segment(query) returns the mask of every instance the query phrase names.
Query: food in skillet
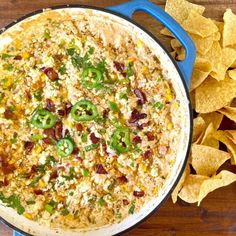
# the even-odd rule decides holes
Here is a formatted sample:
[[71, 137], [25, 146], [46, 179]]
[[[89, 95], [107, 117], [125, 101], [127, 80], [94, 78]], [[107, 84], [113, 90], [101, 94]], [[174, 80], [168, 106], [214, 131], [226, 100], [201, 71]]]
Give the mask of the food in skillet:
[[0, 199], [3, 204], [14, 209], [20, 214], [41, 224], [66, 228], [84, 228], [117, 222], [138, 211], [147, 201], [156, 196], [168, 177], [175, 160], [180, 137], [183, 114], [179, 100], [176, 96], [170, 81], [162, 70], [159, 60], [137, 36], [129, 33], [124, 27], [107, 19], [97, 18], [90, 15], [78, 15], [76, 20], [67, 15], [62, 18], [60, 14], [49, 12], [38, 18], [24, 23], [17, 33], [8, 32], [12, 39], [1, 51], [0, 64], [0, 100]]

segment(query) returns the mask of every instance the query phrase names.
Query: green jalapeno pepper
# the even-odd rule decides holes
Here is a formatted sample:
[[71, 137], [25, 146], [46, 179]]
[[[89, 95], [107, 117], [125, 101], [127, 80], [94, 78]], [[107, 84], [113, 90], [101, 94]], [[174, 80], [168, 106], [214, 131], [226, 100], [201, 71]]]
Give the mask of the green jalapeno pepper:
[[99, 89], [102, 85], [102, 83], [104, 79], [102, 74], [101, 71], [95, 68], [91, 67], [87, 68], [86, 67], [83, 71], [81, 80], [82, 84], [84, 87], [92, 89], [93, 88]]
[[57, 118], [54, 114], [45, 109], [38, 109], [34, 114], [31, 120], [31, 123], [36, 127], [42, 129], [46, 129], [51, 128], [56, 124]]
[[98, 112], [96, 107], [91, 101], [85, 100], [81, 100], [75, 104], [71, 110], [71, 115], [74, 120], [79, 122], [82, 121], [89, 121], [93, 120], [98, 116]]
[[129, 129], [121, 127], [118, 127], [114, 132], [111, 138], [111, 147], [119, 153], [127, 153], [130, 149], [131, 145], [130, 138], [130, 133]]
[[73, 142], [69, 139], [67, 138], [63, 138], [65, 139], [62, 139], [58, 141], [56, 146], [57, 152], [58, 155], [62, 157], [66, 157], [70, 155], [73, 152], [74, 146]]

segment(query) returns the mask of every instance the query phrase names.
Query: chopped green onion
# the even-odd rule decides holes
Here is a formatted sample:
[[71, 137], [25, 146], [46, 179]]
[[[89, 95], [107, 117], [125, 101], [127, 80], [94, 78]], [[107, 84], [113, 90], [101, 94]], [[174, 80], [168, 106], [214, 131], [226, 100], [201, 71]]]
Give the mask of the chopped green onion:
[[58, 72], [62, 75], [66, 74], [66, 65], [62, 65], [59, 69]]
[[86, 146], [85, 149], [86, 152], [93, 150], [97, 148], [98, 148], [99, 144], [93, 144]]
[[88, 177], [89, 175], [89, 170], [85, 169], [81, 169], [81, 172], [84, 177]]
[[157, 108], [158, 110], [162, 110], [164, 106], [164, 104], [160, 102], [155, 102], [157, 103], [154, 103], [153, 107]]
[[42, 99], [42, 92], [43, 92], [41, 88], [39, 89], [38, 89], [33, 93], [34, 97], [37, 101], [41, 101]]
[[115, 103], [110, 101], [109, 104], [110, 109], [114, 112], [118, 112], [119, 110], [118, 105]]
[[103, 206], [107, 203], [105, 201], [102, 196], [98, 201], [98, 203], [97, 201], [98, 205], [102, 207]]
[[87, 134], [85, 133], [84, 132], [81, 136], [81, 141], [84, 143], [88, 142], [87, 141]]
[[50, 39], [51, 38], [49, 29], [45, 29], [44, 34], [44, 38], [46, 39]]
[[128, 213], [129, 211], [129, 214], [134, 214], [135, 206], [134, 202], [133, 204], [132, 202], [131, 208], [130, 206]]
[[18, 135], [15, 131], [12, 139], [10, 139], [11, 144], [16, 144], [17, 142], [17, 137]]
[[126, 93], [121, 93], [119, 97], [121, 99], [128, 100], [128, 97]]
[[70, 48], [66, 50], [68, 55], [72, 56], [74, 54], [75, 50], [75, 48]]
[[126, 74], [128, 78], [134, 74], [133, 69], [132, 70], [133, 63], [131, 62], [129, 62], [126, 69]]
[[91, 46], [88, 51], [90, 53], [88, 54], [93, 54], [94, 50], [93, 46], [92, 48]]
[[38, 141], [43, 139], [43, 136], [39, 134], [35, 134], [31, 136], [31, 139], [33, 142]]

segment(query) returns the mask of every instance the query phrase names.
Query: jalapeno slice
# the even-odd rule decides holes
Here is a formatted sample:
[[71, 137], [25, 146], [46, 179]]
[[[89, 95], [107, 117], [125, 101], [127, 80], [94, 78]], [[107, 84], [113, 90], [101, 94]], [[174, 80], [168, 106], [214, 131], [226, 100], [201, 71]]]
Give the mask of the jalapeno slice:
[[112, 149], [116, 150], [119, 153], [127, 153], [130, 149], [131, 145], [130, 138], [130, 133], [129, 129], [121, 127], [115, 130], [111, 138], [111, 145]]
[[83, 86], [90, 89], [94, 88], [99, 89], [102, 85], [102, 83], [104, 79], [102, 74], [101, 71], [95, 68], [91, 67], [87, 68], [86, 67], [83, 71], [81, 81]]
[[54, 114], [45, 109], [40, 109], [36, 111], [32, 117], [31, 122], [35, 127], [42, 129], [46, 129], [51, 128], [56, 124], [57, 118]]
[[71, 112], [70, 112], [73, 119], [78, 122], [83, 121], [89, 121], [93, 120], [98, 116], [98, 112], [96, 107], [91, 101], [85, 100], [81, 100], [75, 104], [71, 110]]
[[62, 157], [66, 157], [70, 155], [73, 152], [74, 146], [73, 142], [69, 139], [67, 138], [63, 138], [65, 139], [62, 139], [58, 141], [56, 146], [57, 152], [58, 155]]

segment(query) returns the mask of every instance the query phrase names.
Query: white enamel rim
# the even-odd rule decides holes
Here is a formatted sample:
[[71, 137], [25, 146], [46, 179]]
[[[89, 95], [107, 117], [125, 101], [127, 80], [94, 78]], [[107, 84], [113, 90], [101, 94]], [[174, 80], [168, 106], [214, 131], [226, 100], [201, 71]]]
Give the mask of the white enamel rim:
[[[183, 105], [184, 110], [183, 121], [183, 129], [181, 135], [181, 140], [177, 157], [171, 173], [163, 188], [161, 190], [158, 197], [154, 199], [144, 206], [138, 213], [131, 215], [120, 223], [105, 226], [98, 228], [92, 228], [85, 231], [78, 230], [76, 231], [70, 231], [58, 229], [49, 229], [48, 227], [42, 226], [35, 222], [29, 220], [22, 216], [20, 216], [12, 209], [0, 205], [0, 216], [4, 222], [22, 233], [27, 234], [41, 236], [66, 235], [73, 236], [90, 236], [94, 235], [99, 236], [120, 234], [120, 233], [132, 228], [145, 219], [159, 207], [170, 195], [177, 183], [185, 167], [187, 160], [191, 143], [192, 127], [192, 118], [191, 107], [186, 85], [183, 80], [183, 77], [177, 65], [159, 42], [148, 32], [138, 25], [127, 18], [115, 13], [103, 9], [86, 6], [59, 6], [51, 9], [57, 12], [65, 11], [73, 16], [74, 13], [90, 11], [99, 16], [105, 16], [129, 29], [131, 32], [136, 33], [141, 40], [146, 43], [159, 58], [164, 72], [168, 78], [174, 78], [172, 81], [177, 96]], [[6, 31], [17, 29], [22, 22], [37, 18], [40, 15], [44, 13], [40, 10], [24, 17], [14, 22], [1, 31]], [[0, 50], [9, 40], [0, 35]]]

